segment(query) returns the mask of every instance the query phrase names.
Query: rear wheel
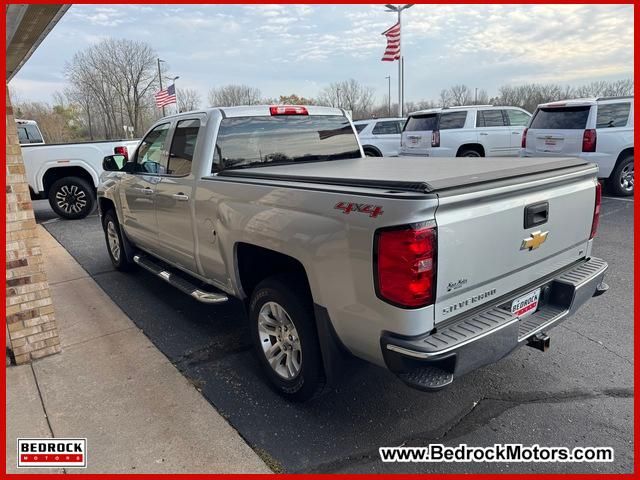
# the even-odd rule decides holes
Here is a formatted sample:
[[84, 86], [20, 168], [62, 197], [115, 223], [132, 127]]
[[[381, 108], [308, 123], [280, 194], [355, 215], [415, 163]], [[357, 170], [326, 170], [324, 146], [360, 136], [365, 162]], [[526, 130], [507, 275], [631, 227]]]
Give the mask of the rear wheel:
[[58, 216], [67, 219], [79, 219], [84, 218], [94, 210], [96, 202], [94, 190], [90, 184], [84, 179], [77, 177], [65, 177], [54, 182], [50, 189], [48, 195], [50, 206]]
[[458, 154], [458, 157], [482, 157], [482, 154], [478, 150], [470, 148], [466, 148], [461, 150]]
[[612, 173], [607, 182], [610, 190], [614, 195], [621, 196], [630, 196], [634, 194], [634, 169], [633, 154], [631, 154], [621, 160]]
[[249, 311], [250, 327], [256, 353], [265, 373], [278, 393], [293, 401], [305, 401], [319, 394], [324, 386], [325, 381], [319, 344], [316, 331], [312, 302], [306, 289], [300, 287], [301, 281], [292, 276], [277, 276], [262, 281], [255, 289], [250, 302]]
[[380, 157], [382, 156], [381, 152], [374, 148], [370, 147], [364, 147], [363, 150], [365, 154], [365, 156], [370, 157]]

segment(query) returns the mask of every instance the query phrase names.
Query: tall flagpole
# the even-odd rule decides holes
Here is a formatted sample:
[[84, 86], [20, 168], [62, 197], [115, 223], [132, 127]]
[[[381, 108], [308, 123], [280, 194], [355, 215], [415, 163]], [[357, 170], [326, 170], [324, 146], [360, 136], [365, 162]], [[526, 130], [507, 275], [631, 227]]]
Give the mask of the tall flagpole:
[[386, 4], [387, 12], [397, 12], [398, 16], [398, 23], [400, 35], [399, 49], [398, 56], [399, 54], [398, 63], [398, 113], [399, 117], [403, 117], [404, 91], [404, 75], [402, 49], [402, 27], [401, 23], [402, 19], [402, 11], [413, 6], [414, 4], [397, 5]]
[[399, 82], [398, 89], [399, 100], [398, 107], [398, 114], [399, 118], [403, 118], [403, 93], [404, 81], [402, 69], [402, 26], [401, 22], [402, 12], [402, 8], [398, 8], [398, 22], [400, 34], [399, 50], [398, 67], [398, 78]]

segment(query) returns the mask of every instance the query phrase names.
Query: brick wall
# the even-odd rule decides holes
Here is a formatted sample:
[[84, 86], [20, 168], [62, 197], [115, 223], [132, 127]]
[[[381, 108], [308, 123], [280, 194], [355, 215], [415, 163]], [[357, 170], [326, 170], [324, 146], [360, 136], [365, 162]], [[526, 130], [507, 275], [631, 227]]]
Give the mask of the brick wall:
[[9, 95], [7, 88], [6, 130], [6, 319], [9, 343], [17, 364], [25, 363], [60, 351], [60, 343], [49, 289], [43, 264], [42, 254], [36, 232], [34, 215], [28, 187]]

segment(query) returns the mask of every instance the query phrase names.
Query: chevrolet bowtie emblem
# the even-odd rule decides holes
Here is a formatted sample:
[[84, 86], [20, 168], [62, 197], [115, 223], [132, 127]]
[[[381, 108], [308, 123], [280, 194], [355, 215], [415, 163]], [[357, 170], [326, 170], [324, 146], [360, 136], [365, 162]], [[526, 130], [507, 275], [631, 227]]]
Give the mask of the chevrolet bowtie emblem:
[[526, 249], [530, 251], [539, 248], [546, 240], [549, 232], [536, 231], [531, 233], [529, 238], [523, 240], [521, 246], [521, 251]]

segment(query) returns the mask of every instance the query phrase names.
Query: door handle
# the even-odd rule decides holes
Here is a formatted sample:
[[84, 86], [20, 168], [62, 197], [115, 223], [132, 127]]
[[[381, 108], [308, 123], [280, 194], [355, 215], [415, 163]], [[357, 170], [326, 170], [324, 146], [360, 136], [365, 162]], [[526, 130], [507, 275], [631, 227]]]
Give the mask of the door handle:
[[153, 190], [151, 188], [147, 187], [141, 189], [142, 193], [146, 195], [150, 195], [153, 194]]
[[486, 136], [489, 134], [486, 132], [480, 132], [479, 135]]
[[515, 135], [520, 135], [521, 133], [522, 132], [514, 131], [511, 133]]
[[177, 194], [173, 194], [172, 197], [179, 201], [187, 201], [189, 200], [189, 196], [185, 194], [181, 193], [175, 193]]

